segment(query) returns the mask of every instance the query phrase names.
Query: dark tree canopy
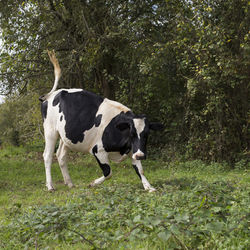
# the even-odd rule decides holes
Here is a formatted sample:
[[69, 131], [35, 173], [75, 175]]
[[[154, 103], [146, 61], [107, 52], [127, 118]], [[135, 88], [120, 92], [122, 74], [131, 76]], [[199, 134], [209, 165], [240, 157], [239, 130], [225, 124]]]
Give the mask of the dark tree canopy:
[[[39, 121], [37, 96], [47, 93], [53, 85], [53, 68], [48, 59], [46, 49], [52, 49], [56, 51], [63, 73], [59, 87], [80, 87], [121, 102], [140, 113], [146, 113], [151, 119], [163, 122], [166, 128], [163, 135], [152, 139], [152, 145], [161, 145], [165, 157], [170, 157], [173, 152], [207, 160], [224, 160], [232, 162], [249, 155], [249, 65], [250, 59], [249, 10], [250, 6], [247, 0], [196, 0], [192, 1], [182, 0], [138, 0], [134, 1], [120, 0], [107, 1], [91, 0], [28, 0], [24, 1], [6, 0], [0, 2], [1, 52], [0, 93], [8, 96], [7, 101], [0, 106], [0, 135], [1, 141], [10, 138], [21, 143], [29, 141], [41, 125]], [[6, 115], [11, 106], [14, 115], [10, 116]]]

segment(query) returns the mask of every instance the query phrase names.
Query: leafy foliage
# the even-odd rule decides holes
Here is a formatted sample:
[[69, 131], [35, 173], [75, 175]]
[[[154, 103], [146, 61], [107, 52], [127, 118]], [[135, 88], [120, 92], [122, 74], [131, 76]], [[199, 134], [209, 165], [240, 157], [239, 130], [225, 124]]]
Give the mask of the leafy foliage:
[[9, 99], [5, 101], [5, 103], [0, 105], [0, 128], [1, 126], [0, 135], [0, 141], [5, 142], [5, 144], [9, 143], [17, 146], [19, 145], [23, 145], [26, 143], [32, 144], [37, 143], [41, 140], [43, 140], [42, 127], [42, 122], [40, 112], [40, 108], [37, 104], [38, 94], [32, 94], [34, 95], [29, 94], [21, 98], [16, 96]]
[[34, 151], [30, 151], [26, 148], [11, 148], [0, 151], [1, 177], [0, 186], [1, 190], [0, 205], [0, 247], [5, 248], [11, 248], [18, 249], [29, 248], [92, 249], [122, 249], [127, 248], [142, 249], [196, 249], [200, 248], [213, 249], [246, 249], [249, 244], [249, 170], [229, 170], [228, 166], [216, 163], [208, 165], [201, 161], [167, 163], [145, 161], [146, 174], [157, 189], [156, 193], [148, 193], [143, 191], [138, 178], [132, 170], [131, 163], [126, 162], [124, 167], [112, 165], [114, 175], [111, 180], [96, 188], [90, 189], [86, 187], [91, 180], [99, 176], [94, 169], [95, 162], [86, 155], [82, 161], [72, 154], [72, 158], [77, 160], [70, 170], [78, 187], [70, 190], [58, 181], [62, 179], [58, 165], [53, 173], [57, 189], [56, 193], [48, 193], [42, 189], [44, 175], [42, 159]]
[[[1, 64], [1, 91], [11, 97], [29, 95], [39, 96], [49, 91], [52, 84], [52, 69], [46, 54], [46, 49], [55, 49], [63, 71], [63, 76], [60, 87], [81, 87], [98, 93], [121, 102], [139, 113], [147, 113], [150, 119], [162, 121], [166, 126], [165, 135], [159, 139], [153, 138], [153, 145], [161, 145], [162, 151], [169, 155], [173, 152], [190, 157], [213, 161], [224, 161], [234, 163], [249, 156], [249, 38], [249, 4], [247, 0], [172, 1], [174, 0], [130, 1], [117, 0], [111, 1], [67, 1], [63, 0], [27, 1], [7, 0], [0, 3], [2, 37]], [[35, 103], [33, 99], [26, 99], [27, 104], [23, 112], [38, 116], [30, 110]], [[3, 113], [4, 124], [11, 124], [11, 120]], [[26, 134], [26, 131], [13, 128], [11, 134], [19, 130], [19, 135]], [[8, 102], [1, 109], [8, 110]], [[23, 124], [28, 121], [24, 116]], [[23, 138], [18, 138], [21, 144]], [[14, 112], [20, 112], [17, 108]]]

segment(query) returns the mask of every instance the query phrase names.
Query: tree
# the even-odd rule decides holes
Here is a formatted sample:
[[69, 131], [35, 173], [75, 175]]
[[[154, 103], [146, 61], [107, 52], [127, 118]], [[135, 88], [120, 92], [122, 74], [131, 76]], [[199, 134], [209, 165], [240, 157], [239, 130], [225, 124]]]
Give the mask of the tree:
[[[112, 1], [84, 0], [65, 1], [67, 0], [23, 1], [9, 0], [0, 2], [0, 23], [2, 30], [3, 48], [1, 52], [0, 79], [2, 86], [1, 91], [13, 96], [21, 96], [33, 94], [38, 96], [48, 92], [52, 88], [53, 72], [46, 53], [46, 49], [55, 49], [64, 74], [59, 87], [71, 87], [84, 88], [121, 102], [140, 113], [146, 113], [151, 120], [162, 120], [166, 126], [165, 134], [159, 139], [154, 139], [155, 145], [162, 145], [175, 152], [208, 160], [225, 160], [232, 162], [249, 153], [249, 98], [249, 3], [245, 0], [196, 0], [192, 1], [180, 0], [140, 0], [134, 1], [116, 0]], [[28, 110], [33, 105], [27, 105]]]

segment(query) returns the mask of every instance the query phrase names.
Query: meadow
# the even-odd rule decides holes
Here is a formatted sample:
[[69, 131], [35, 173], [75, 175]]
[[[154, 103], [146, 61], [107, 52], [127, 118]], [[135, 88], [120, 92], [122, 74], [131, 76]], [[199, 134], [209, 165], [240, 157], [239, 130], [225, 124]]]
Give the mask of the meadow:
[[199, 160], [166, 162], [159, 160], [147, 160], [143, 162], [145, 174], [149, 181], [157, 190], [154, 194], [144, 191], [142, 185], [129, 160], [119, 164], [111, 164], [113, 172], [113, 177], [100, 186], [90, 189], [87, 184], [103, 174], [92, 156], [72, 153], [70, 157], [69, 169], [71, 177], [76, 187], [71, 189], [65, 186], [56, 159], [53, 164], [52, 173], [56, 191], [47, 193], [45, 185], [45, 174], [41, 150], [11, 147], [0, 150], [0, 249], [249, 249], [250, 244], [249, 223], [250, 219], [249, 208], [249, 187], [250, 179], [249, 170], [246, 164], [238, 164], [233, 170], [225, 164], [213, 163], [207, 164]]

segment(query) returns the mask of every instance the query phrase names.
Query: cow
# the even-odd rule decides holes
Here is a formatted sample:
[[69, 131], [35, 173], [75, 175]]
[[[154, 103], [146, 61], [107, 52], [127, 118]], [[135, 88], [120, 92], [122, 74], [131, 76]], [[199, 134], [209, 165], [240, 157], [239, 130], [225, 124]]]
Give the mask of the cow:
[[46, 175], [46, 184], [48, 191], [54, 191], [51, 174], [51, 168], [52, 160], [57, 140], [60, 138], [59, 145], [56, 154], [61, 171], [64, 179], [64, 183], [70, 188], [74, 186], [70, 177], [67, 166], [67, 154], [69, 150], [92, 154], [98, 163], [103, 173], [103, 176], [94, 180], [89, 186], [92, 187], [100, 184], [111, 177], [112, 171], [109, 164], [109, 160], [116, 162], [121, 162], [129, 155], [132, 159], [132, 165], [142, 182], [144, 189], [150, 192], [155, 191], [144, 175], [141, 160], [146, 159], [146, 146], [148, 135], [150, 130], [160, 130], [163, 128], [162, 124], [149, 122], [145, 115], [136, 115], [129, 108], [118, 102], [107, 99], [86, 90], [73, 88], [56, 90], [61, 74], [61, 70], [54, 51], [47, 51], [54, 68], [55, 79], [53, 88], [49, 93], [39, 98], [41, 102], [41, 110], [43, 121], [45, 143], [45, 147], [43, 155]]

